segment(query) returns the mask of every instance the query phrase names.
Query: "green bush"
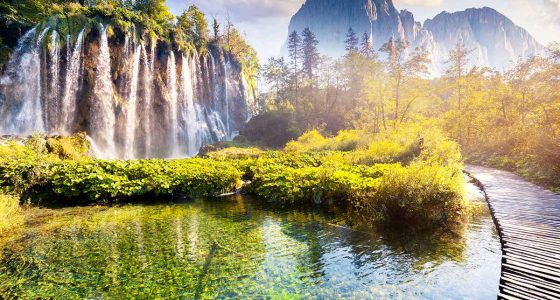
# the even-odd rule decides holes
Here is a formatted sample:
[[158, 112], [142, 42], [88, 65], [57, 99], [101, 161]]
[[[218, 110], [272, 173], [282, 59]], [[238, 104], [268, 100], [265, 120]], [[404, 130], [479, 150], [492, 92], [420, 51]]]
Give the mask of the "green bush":
[[0, 194], [0, 236], [12, 230], [23, 223], [24, 219], [21, 209], [19, 206], [19, 198], [11, 195]]
[[272, 148], [279, 148], [284, 146], [289, 141], [298, 137], [300, 132], [294, 119], [290, 113], [286, 112], [273, 111], [259, 114], [251, 119], [240, 132], [240, 135], [244, 137], [249, 141], [260, 145]]
[[205, 159], [166, 160], [107, 161], [96, 160], [86, 161], [68, 161], [49, 164], [42, 175], [45, 179], [33, 189], [49, 196], [79, 199], [89, 202], [94, 201], [106, 201], [117, 202], [125, 198], [152, 195], [164, 196], [179, 192], [184, 193], [190, 197], [211, 196], [219, 193], [232, 191], [240, 187], [241, 173], [235, 168], [229, 164]]
[[35, 135], [23, 144], [12, 140], [0, 148], [0, 187], [6, 192], [18, 193], [27, 201], [60, 201], [64, 203], [120, 202], [155, 196], [167, 196], [179, 193], [192, 197], [207, 196], [239, 189], [243, 178], [249, 182], [246, 190], [268, 201], [290, 204], [319, 204], [345, 207], [368, 221], [379, 221], [417, 227], [432, 227], [455, 223], [462, 217], [466, 206], [462, 196], [462, 159], [457, 144], [448, 140], [437, 131], [420, 132], [415, 128], [376, 136], [367, 135], [361, 136], [359, 131], [343, 131], [339, 136], [325, 138], [317, 132], [310, 132], [286, 146], [293, 151], [264, 151], [253, 148], [227, 148], [207, 153], [206, 158], [171, 160], [158, 160], [108, 161], [91, 159], [84, 155], [87, 148], [81, 142], [80, 137], [60, 139], [46, 139]]
[[387, 169], [382, 177], [375, 193], [366, 196], [355, 204], [364, 212], [370, 212], [386, 221], [402, 226], [411, 226], [415, 228], [430, 227], [449, 224], [461, 220], [467, 206], [463, 196], [463, 180], [461, 171], [450, 167], [418, 162], [405, 167], [397, 165]]

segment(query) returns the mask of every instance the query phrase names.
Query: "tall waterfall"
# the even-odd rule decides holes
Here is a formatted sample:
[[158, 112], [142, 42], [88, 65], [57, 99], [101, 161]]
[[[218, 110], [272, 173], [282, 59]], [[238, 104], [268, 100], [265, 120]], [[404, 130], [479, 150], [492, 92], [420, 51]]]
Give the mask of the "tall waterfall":
[[130, 85], [130, 92], [128, 98], [128, 103], [126, 119], [125, 151], [124, 156], [127, 158], [135, 158], [135, 150], [134, 145], [136, 137], [137, 119], [137, 104], [138, 84], [138, 80], [140, 64], [140, 60], [141, 46], [137, 46], [134, 52], [132, 65], [130, 77], [131, 84]]
[[194, 88], [193, 73], [195, 72], [194, 63], [195, 59], [188, 59], [183, 56], [182, 61], [182, 72], [183, 96], [182, 114], [184, 122], [183, 128], [185, 128], [183, 136], [187, 146], [187, 154], [192, 155], [198, 151], [197, 146], [197, 130], [198, 132], [196, 114], [194, 106]]
[[167, 69], [167, 84], [169, 99], [169, 141], [176, 141], [172, 145], [171, 154], [174, 155], [180, 151], [177, 149], [178, 145], [177, 141], [178, 135], [177, 131], [178, 127], [177, 119], [178, 113], [178, 100], [177, 79], [176, 64], [175, 57], [173, 52], [171, 52], [168, 58]]
[[63, 133], [67, 134], [71, 132], [75, 114], [80, 80], [81, 75], [82, 59], [81, 60], [82, 52], [82, 47], [84, 39], [84, 34], [85, 28], [79, 32], [73, 51], [69, 51], [71, 50], [69, 38], [67, 44], [67, 65], [64, 90], [62, 105], [61, 120], [62, 124], [59, 125], [63, 128]]
[[49, 93], [48, 100], [46, 104], [46, 117], [45, 119], [50, 121], [48, 125], [48, 129], [56, 129], [60, 123], [59, 116], [56, 112], [57, 107], [60, 105], [59, 100], [59, 83], [60, 49], [60, 45], [58, 39], [58, 31], [53, 30], [51, 34], [51, 38], [49, 48], [49, 54], [50, 64], [52, 67], [50, 71], [51, 78], [49, 86]]
[[118, 156], [115, 150], [115, 120], [113, 94], [113, 85], [111, 75], [111, 61], [107, 33], [107, 28], [99, 24], [101, 33], [99, 44], [99, 52], [95, 77], [94, 92], [95, 100], [92, 106], [93, 111], [90, 122], [91, 134], [96, 142], [97, 146], [101, 148], [106, 158], [113, 158]]
[[152, 73], [153, 73], [151, 64], [149, 61], [147, 53], [144, 44], [142, 44], [142, 52], [143, 68], [144, 72], [142, 77], [145, 91], [144, 96], [143, 119], [145, 138], [144, 137], [145, 144], [144, 157], [151, 157], [152, 147], [152, 134], [151, 129], [153, 128], [152, 119], [152, 86], [153, 82], [152, 77]]
[[109, 29], [111, 25], [88, 23], [82, 28], [74, 32], [69, 32], [67, 26], [60, 26], [51, 20], [47, 26], [38, 25], [21, 37], [0, 79], [0, 135], [26, 136], [35, 132], [42, 132], [48, 135], [69, 134], [85, 131], [95, 155], [101, 158], [121, 158], [130, 159], [152, 157], [172, 158], [196, 155], [202, 145], [233, 138], [249, 117], [252, 94], [248, 92], [241, 68], [234, 58], [220, 48], [212, 46], [200, 53], [193, 49], [185, 52], [151, 38], [145, 38], [135, 26], [124, 33], [116, 28]]

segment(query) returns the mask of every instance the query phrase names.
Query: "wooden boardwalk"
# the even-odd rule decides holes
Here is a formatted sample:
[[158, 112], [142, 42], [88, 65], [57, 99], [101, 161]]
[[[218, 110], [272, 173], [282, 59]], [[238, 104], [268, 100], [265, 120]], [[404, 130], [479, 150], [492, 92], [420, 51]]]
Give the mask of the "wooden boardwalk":
[[475, 166], [467, 166], [466, 171], [476, 178], [483, 187], [499, 233], [502, 245], [502, 265], [498, 299], [560, 299], [560, 195], [553, 193], [528, 182], [509, 172]]

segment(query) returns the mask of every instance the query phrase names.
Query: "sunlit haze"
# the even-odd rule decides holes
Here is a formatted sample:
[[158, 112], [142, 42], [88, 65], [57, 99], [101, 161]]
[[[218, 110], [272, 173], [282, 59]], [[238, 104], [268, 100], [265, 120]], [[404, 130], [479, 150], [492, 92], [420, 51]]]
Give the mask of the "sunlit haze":
[[[214, 17], [223, 22], [229, 13], [230, 18], [246, 35], [251, 44], [255, 47], [261, 60], [278, 55], [287, 35], [289, 20], [305, 1], [301, 0], [220, 0], [215, 1], [199, 0], [168, 0], [167, 2], [174, 14], [178, 15], [190, 5], [194, 4], [198, 6], [210, 17]], [[397, 9], [407, 9], [413, 13], [417, 21], [423, 22], [443, 11], [454, 12], [473, 7], [482, 7], [486, 6], [494, 8], [511, 19], [518, 25], [526, 29], [540, 42], [546, 45], [556, 40], [560, 33], [560, 0], [467, 0], [463, 1], [451, 0], [394, 0]]]

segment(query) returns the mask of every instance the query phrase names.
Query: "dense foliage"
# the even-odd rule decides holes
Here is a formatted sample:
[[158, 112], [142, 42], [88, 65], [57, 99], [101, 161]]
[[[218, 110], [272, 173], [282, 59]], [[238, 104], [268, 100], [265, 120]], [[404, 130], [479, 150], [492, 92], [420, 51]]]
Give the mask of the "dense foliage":
[[[457, 144], [445, 138], [431, 125], [417, 126], [411, 125], [407, 128], [382, 134], [371, 134], [361, 131], [342, 131], [336, 136], [327, 139], [315, 131], [307, 132], [295, 141], [288, 143], [284, 151], [262, 152], [226, 149], [212, 154], [211, 158], [225, 161], [234, 159], [238, 166], [251, 181], [250, 191], [267, 200], [285, 203], [338, 205], [346, 207], [369, 220], [382, 220], [404, 226], [410, 225], [417, 227], [449, 224], [460, 219], [465, 211], [466, 204], [463, 200], [462, 160]], [[222, 155], [226, 150], [229, 155]]]
[[[52, 139], [35, 136], [23, 144], [10, 140], [0, 147], [0, 186], [4, 192], [20, 194], [26, 201], [35, 202], [84, 203], [136, 201], [140, 199], [181, 195], [193, 198], [235, 191], [241, 187], [242, 179], [246, 180], [245, 190], [269, 201], [287, 204], [334, 205], [345, 207], [370, 221], [384, 221], [419, 227], [453, 224], [462, 217], [467, 205], [463, 202], [461, 157], [457, 145], [447, 140], [428, 124], [382, 134], [371, 134], [361, 131], [343, 131], [338, 136], [326, 138], [315, 132], [308, 132], [286, 146], [283, 151], [264, 151], [253, 148], [227, 148], [209, 153], [203, 158], [172, 160], [157, 160], [109, 161], [92, 159], [85, 155], [81, 136], [58, 138], [54, 148]], [[68, 145], [75, 145], [76, 150], [71, 151]]]
[[[10, 1], [0, 4], [0, 70], [8, 58], [9, 54], [25, 31], [38, 24], [42, 26], [56, 24], [58, 33], [62, 36], [70, 35], [75, 38], [85, 25], [97, 26], [98, 21], [110, 25], [109, 35], [127, 32], [134, 28], [138, 38], [150, 43], [160, 41], [177, 50], [188, 52], [194, 48], [200, 53], [205, 53], [211, 46], [223, 49], [240, 63], [245, 77], [253, 90], [256, 88], [256, 80], [259, 64], [255, 50], [249, 45], [245, 38], [228, 19], [225, 29], [221, 31], [218, 21], [214, 19], [214, 34], [211, 35], [206, 16], [195, 5], [191, 5], [178, 17], [173, 16], [163, 0], [122, 1], [112, 0], [103, 0], [87, 1], [75, 0], [71, 1], [57, 0], [25, 0], [23, 1]], [[60, 41], [66, 43], [66, 38]]]
[[437, 123], [439, 128], [461, 145], [465, 155], [471, 162], [488, 164], [515, 170], [530, 178], [551, 186], [560, 186], [560, 87], [560, 51], [558, 45], [550, 45], [546, 56], [519, 60], [512, 70], [494, 70], [476, 66], [471, 60], [471, 50], [459, 43], [450, 51], [445, 72], [439, 77], [432, 77], [428, 72], [429, 60], [424, 52], [411, 48], [405, 40], [390, 39], [377, 53], [367, 35], [360, 40], [353, 31], [349, 30], [346, 42], [347, 54], [339, 59], [324, 57], [318, 60], [315, 55], [318, 41], [311, 39], [302, 39], [302, 35], [311, 35], [306, 31], [301, 33], [293, 32], [288, 40], [289, 54], [287, 58], [270, 58], [260, 73], [266, 86], [259, 99], [265, 111], [289, 111], [295, 116], [299, 130], [317, 129], [324, 134], [331, 135], [345, 129], [359, 129], [374, 133], [381, 133], [427, 120]]
[[278, 111], [271, 111], [269, 112], [264, 112], [252, 118], [240, 132], [240, 138], [243, 138], [254, 144], [272, 148], [279, 148], [284, 146], [288, 142], [297, 138], [300, 134], [297, 124], [292, 114], [288, 112]]
[[[173, 195], [178, 193], [193, 197], [204, 196], [211, 196], [217, 193], [235, 190], [239, 186], [241, 173], [227, 163], [201, 159], [177, 160], [157, 160], [113, 161], [93, 160], [85, 156], [80, 159], [61, 159], [59, 154], [51, 152], [48, 147], [38, 147], [33, 144], [21, 145], [13, 141], [0, 148], [0, 186], [5, 192], [20, 193], [27, 200], [37, 202], [45, 199], [50, 202], [69, 200], [77, 202], [119, 201], [133, 197], [141, 197], [145, 195]], [[41, 141], [36, 136], [32, 141]], [[64, 139], [77, 139], [76, 136]]]

